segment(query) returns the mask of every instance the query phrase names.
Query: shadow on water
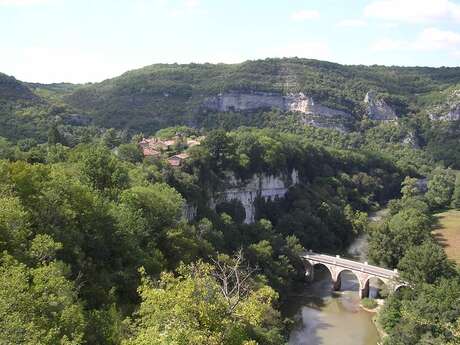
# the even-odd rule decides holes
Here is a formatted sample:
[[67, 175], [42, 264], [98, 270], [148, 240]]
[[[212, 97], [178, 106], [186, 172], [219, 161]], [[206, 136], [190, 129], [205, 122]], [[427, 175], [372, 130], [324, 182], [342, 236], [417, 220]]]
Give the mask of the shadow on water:
[[350, 272], [343, 272], [341, 291], [336, 292], [332, 291], [332, 284], [331, 275], [325, 266], [317, 265], [314, 272], [315, 278], [313, 283], [300, 284], [296, 290], [290, 297], [285, 312], [296, 320], [296, 326], [292, 332], [289, 341], [289, 345], [330, 345], [334, 344], [349, 345], [376, 345], [378, 338], [377, 333], [371, 321], [371, 315], [363, 311], [359, 306], [360, 300], [358, 294], [359, 284], [355, 276]]

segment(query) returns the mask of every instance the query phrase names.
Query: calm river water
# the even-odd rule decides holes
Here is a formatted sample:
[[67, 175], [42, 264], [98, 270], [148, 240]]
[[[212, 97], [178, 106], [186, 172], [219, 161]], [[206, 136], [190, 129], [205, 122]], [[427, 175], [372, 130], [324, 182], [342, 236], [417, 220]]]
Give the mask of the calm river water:
[[[319, 265], [315, 270], [315, 282], [299, 286], [298, 290], [291, 296], [287, 311], [289, 315], [294, 315], [297, 320], [297, 327], [291, 332], [289, 345], [377, 345], [379, 338], [378, 333], [372, 321], [374, 314], [362, 310], [359, 305], [360, 301], [358, 295], [358, 282], [352, 273], [344, 272], [342, 278], [342, 287], [340, 292], [333, 292], [330, 274], [325, 267]], [[349, 256], [353, 256], [358, 259], [362, 259], [367, 244], [364, 238], [359, 238], [350, 248]], [[371, 287], [371, 295], [375, 295], [377, 290]]]

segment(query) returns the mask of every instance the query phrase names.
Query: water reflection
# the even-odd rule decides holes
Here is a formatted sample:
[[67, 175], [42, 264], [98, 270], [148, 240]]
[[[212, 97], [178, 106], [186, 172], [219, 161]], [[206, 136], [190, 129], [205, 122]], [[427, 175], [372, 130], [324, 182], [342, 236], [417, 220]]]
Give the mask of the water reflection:
[[359, 284], [355, 276], [350, 272], [343, 272], [341, 291], [337, 292], [332, 292], [332, 283], [329, 271], [324, 267], [320, 265], [315, 268], [315, 281], [311, 284], [307, 284], [299, 288], [298, 292], [292, 299], [290, 312], [297, 317], [298, 325], [291, 334], [289, 345], [377, 345], [378, 335], [371, 319], [373, 314], [363, 311], [359, 306], [360, 300], [358, 294]]

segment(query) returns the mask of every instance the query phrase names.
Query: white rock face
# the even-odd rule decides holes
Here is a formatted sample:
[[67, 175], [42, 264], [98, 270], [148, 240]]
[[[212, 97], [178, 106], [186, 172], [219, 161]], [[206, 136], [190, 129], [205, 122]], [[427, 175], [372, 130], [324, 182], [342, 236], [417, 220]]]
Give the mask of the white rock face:
[[382, 99], [378, 99], [373, 91], [369, 91], [366, 95], [364, 99], [364, 103], [366, 104], [367, 108], [367, 112], [369, 119], [379, 121], [393, 121], [398, 119], [393, 109]]
[[403, 139], [402, 143], [416, 149], [419, 148], [420, 148], [417, 138], [414, 132], [409, 132], [405, 138]]
[[194, 205], [187, 203], [185, 203], [182, 209], [182, 217], [187, 220], [190, 221], [191, 221], [196, 217], [197, 211], [197, 207]]
[[460, 120], [460, 103], [456, 104], [453, 104], [450, 108], [449, 112], [447, 114], [439, 116], [436, 116], [432, 114], [430, 114], [430, 118], [433, 120], [450, 121], [455, 121]]
[[261, 92], [225, 92], [213, 97], [208, 98], [205, 103], [205, 106], [214, 110], [223, 112], [230, 111], [242, 111], [255, 110], [261, 108], [272, 108], [285, 109], [285, 101], [283, 96], [275, 93]]
[[460, 103], [457, 104], [451, 107], [451, 109], [447, 115], [446, 118], [446, 120], [451, 121], [455, 121], [460, 119]]
[[263, 198], [266, 201], [284, 197], [287, 192], [289, 187], [299, 183], [298, 172], [294, 169], [289, 176], [277, 176], [261, 174], [256, 174], [249, 180], [244, 182], [236, 179], [233, 174], [228, 174], [228, 188], [216, 195], [210, 201], [210, 207], [214, 209], [216, 205], [223, 202], [240, 201], [245, 210], [245, 216], [244, 223], [249, 224], [254, 222], [255, 218], [255, 200], [259, 197]]
[[204, 105], [206, 108], [221, 112], [232, 111], [251, 111], [259, 109], [270, 109], [274, 108], [284, 111], [298, 112], [304, 115], [302, 119], [304, 123], [318, 127], [333, 128], [340, 130], [345, 130], [344, 124], [354, 119], [350, 114], [344, 111], [330, 108], [314, 102], [313, 98], [300, 93], [282, 95], [277, 93], [261, 92], [238, 92], [234, 91], [223, 93], [205, 100]]
[[292, 94], [284, 96], [285, 102], [285, 110], [296, 111], [304, 114], [313, 115], [318, 115], [328, 117], [351, 117], [351, 115], [343, 111], [335, 109], [329, 108], [320, 104], [315, 103], [312, 97], [307, 96], [302, 93]]

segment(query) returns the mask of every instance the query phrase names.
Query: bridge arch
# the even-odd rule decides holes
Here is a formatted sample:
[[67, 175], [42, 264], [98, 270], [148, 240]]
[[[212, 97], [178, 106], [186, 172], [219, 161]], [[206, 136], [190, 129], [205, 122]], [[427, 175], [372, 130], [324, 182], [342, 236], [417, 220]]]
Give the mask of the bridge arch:
[[328, 272], [331, 279], [332, 280], [334, 279], [334, 275], [333, 277], [334, 272], [332, 271], [330, 266], [326, 264], [322, 263], [315, 263], [312, 265], [313, 269], [314, 269], [318, 267], [324, 267]]
[[335, 279], [335, 273], [334, 268], [327, 264], [320, 262], [311, 262], [307, 260], [304, 260], [305, 269], [306, 271], [306, 275], [309, 281], [313, 281], [315, 276], [314, 271], [315, 267], [324, 267], [329, 273], [329, 275], [332, 281], [336, 280]]
[[[371, 286], [371, 279], [378, 281], [387, 289], [383, 291], [387, 291], [390, 292], [394, 291], [394, 284], [386, 279], [373, 275], [369, 275], [366, 279], [366, 280], [364, 284], [364, 288], [366, 288], [368, 292], [368, 296], [369, 295]], [[379, 289], [379, 294], [381, 290], [382, 289]]]
[[363, 282], [359, 274], [355, 271], [351, 269], [347, 268], [344, 268], [339, 270], [338, 269], [334, 284], [334, 290], [339, 291], [342, 287], [342, 280], [343, 274], [344, 272], [348, 272], [352, 274], [355, 277], [358, 284], [358, 291], [360, 291], [363, 287]]
[[405, 283], [400, 283], [395, 285], [393, 291], [396, 292], [401, 291], [403, 289], [411, 289], [413, 288], [409, 285]]

